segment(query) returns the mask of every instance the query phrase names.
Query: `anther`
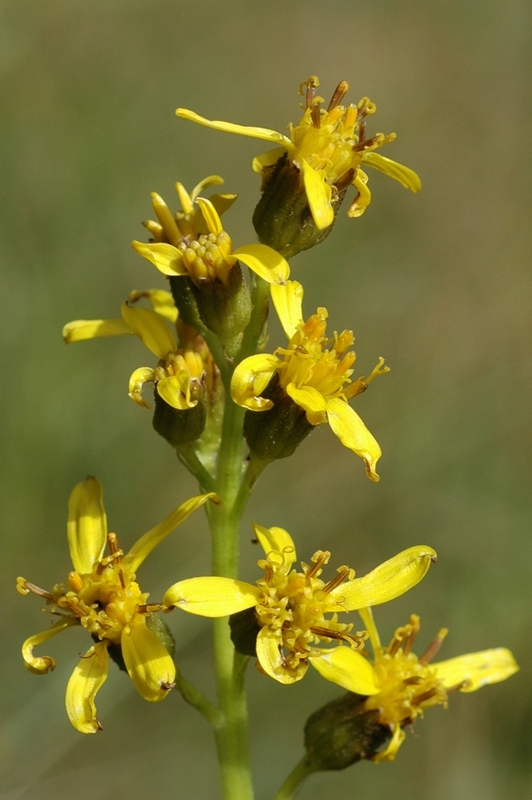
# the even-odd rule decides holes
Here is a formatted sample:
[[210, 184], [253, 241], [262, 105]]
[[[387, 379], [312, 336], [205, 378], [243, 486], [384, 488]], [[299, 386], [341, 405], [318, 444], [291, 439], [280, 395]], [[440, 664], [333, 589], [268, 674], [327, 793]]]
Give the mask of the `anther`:
[[425, 665], [429, 663], [434, 657], [438, 652], [449, 630], [444, 628], [439, 631], [438, 634], [431, 643], [423, 655], [419, 659], [419, 663]]
[[345, 81], [341, 81], [338, 85], [333, 94], [328, 107], [327, 110], [329, 112], [333, 109], [338, 105], [339, 105], [347, 93], [349, 89], [349, 84]]
[[20, 594], [25, 594], [32, 593], [50, 600], [54, 599], [52, 594], [29, 582], [22, 578], [17, 578], [16, 587]]
[[343, 583], [348, 577], [350, 573], [350, 568], [346, 567], [338, 573], [338, 575], [327, 584], [322, 591], [325, 593], [329, 593]]

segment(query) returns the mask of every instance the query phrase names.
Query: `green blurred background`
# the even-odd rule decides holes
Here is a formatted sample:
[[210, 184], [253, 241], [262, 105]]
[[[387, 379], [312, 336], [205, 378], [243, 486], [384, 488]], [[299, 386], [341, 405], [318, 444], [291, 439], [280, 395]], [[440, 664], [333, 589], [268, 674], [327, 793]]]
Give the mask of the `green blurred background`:
[[[361, 574], [404, 547], [429, 542], [441, 557], [421, 586], [376, 614], [384, 639], [414, 611], [422, 615], [421, 649], [442, 625], [451, 628], [441, 657], [501, 645], [511, 646], [523, 670], [506, 683], [452, 698], [449, 710], [435, 709], [419, 722], [392, 765], [364, 764], [311, 779], [300, 797], [312, 800], [339, 789], [346, 798], [510, 799], [531, 797], [530, 750], [530, 482], [530, 310], [531, 302], [529, 173], [531, 10], [526, 0], [473, 0], [281, 2], [134, 0], [53, 1], [3, 0], [0, 10], [1, 125], [3, 324], [2, 591], [2, 799], [219, 798], [214, 748], [207, 725], [175, 695], [156, 707], [144, 702], [116, 669], [98, 697], [104, 733], [83, 737], [70, 726], [64, 710], [65, 683], [87, 642], [83, 631], [70, 631], [48, 647], [59, 660], [55, 673], [38, 678], [23, 669], [19, 648], [23, 638], [47, 626], [37, 600], [14, 594], [14, 578], [21, 574], [45, 588], [64, 578], [69, 568], [65, 531], [67, 494], [89, 472], [104, 481], [107, 513], [125, 548], [197, 489], [164, 442], [151, 431], [150, 414], [134, 405], [125, 394], [129, 373], [148, 360], [140, 341], [129, 339], [63, 346], [59, 330], [68, 319], [115, 316], [129, 289], [164, 285], [164, 279], [130, 249], [130, 239], [144, 237], [140, 221], [150, 215], [149, 191], [157, 190], [174, 203], [173, 182], [178, 178], [189, 188], [210, 172], [224, 174], [227, 189], [241, 196], [225, 219], [236, 246], [255, 240], [250, 219], [260, 186], [249, 166], [261, 143], [210, 131], [173, 117], [178, 104], [214, 118], [281, 129], [299, 118], [297, 84], [316, 73], [327, 98], [341, 78], [350, 81], [352, 102], [367, 94], [379, 106], [369, 131], [397, 131], [398, 139], [385, 153], [419, 171], [425, 186], [417, 197], [372, 171], [373, 202], [363, 218], [348, 221], [344, 209], [329, 240], [292, 261], [293, 275], [306, 285], [305, 311], [327, 306], [333, 329], [354, 328], [362, 373], [383, 354], [393, 371], [357, 401], [357, 408], [383, 448], [380, 485], [366, 480], [362, 463], [322, 427], [290, 459], [272, 466], [260, 481], [243, 529], [243, 579], [258, 577], [248, 520], [285, 527], [295, 536], [302, 559], [320, 547], [333, 550], [333, 564], [351, 563]], [[249, 669], [252, 752], [259, 800], [267, 800], [302, 753], [302, 726], [308, 714], [340, 692], [313, 672], [294, 688], [278, 685]], [[209, 544], [204, 518], [199, 511], [143, 566], [142, 583], [156, 599], [170, 582], [209, 570]], [[183, 671], [209, 692], [212, 688], [210, 622], [175, 614], [170, 618]]]

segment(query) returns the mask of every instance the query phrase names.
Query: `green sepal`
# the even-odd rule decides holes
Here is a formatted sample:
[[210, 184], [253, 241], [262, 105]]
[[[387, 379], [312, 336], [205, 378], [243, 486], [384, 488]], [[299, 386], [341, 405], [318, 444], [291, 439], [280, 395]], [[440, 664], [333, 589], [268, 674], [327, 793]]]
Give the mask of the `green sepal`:
[[203, 397], [199, 398], [196, 406], [189, 409], [181, 410], [174, 408], [162, 399], [155, 388], [154, 396], [155, 400], [155, 409], [152, 423], [155, 430], [171, 445], [175, 447], [195, 441], [201, 436], [206, 424], [206, 409]]
[[236, 263], [229, 272], [227, 285], [217, 279], [198, 286], [191, 284], [201, 321], [212, 332], [218, 336], [222, 343], [226, 346], [231, 343], [242, 333], [249, 323], [251, 312], [251, 301], [249, 288], [244, 278], [240, 264]]
[[229, 621], [231, 639], [234, 645], [236, 651], [243, 655], [256, 657], [256, 641], [260, 628], [254, 608], [249, 608], [231, 615]]

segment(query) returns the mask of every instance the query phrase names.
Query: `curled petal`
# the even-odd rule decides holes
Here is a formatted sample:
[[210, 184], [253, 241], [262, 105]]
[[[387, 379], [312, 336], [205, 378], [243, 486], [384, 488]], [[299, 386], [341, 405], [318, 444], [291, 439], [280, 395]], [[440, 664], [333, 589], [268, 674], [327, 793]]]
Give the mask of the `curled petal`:
[[142, 397], [142, 393], [144, 386], [147, 382], [153, 382], [155, 379], [155, 372], [151, 368], [143, 367], [135, 370], [130, 377], [129, 381], [128, 394], [131, 399], [139, 405], [145, 408], [150, 408], [150, 404]]
[[159, 289], [151, 289], [149, 290], [135, 290], [131, 291], [128, 299], [129, 303], [133, 303], [141, 298], [146, 297], [154, 311], [162, 317], [166, 319], [173, 324], [177, 321], [178, 315], [178, 311], [176, 307], [171, 293], [165, 290]]
[[140, 695], [145, 699], [151, 702], [158, 702], [164, 699], [174, 684], [176, 673], [174, 661], [163, 644], [153, 631], [147, 627], [144, 617], [137, 615], [130, 626], [124, 629], [121, 639], [122, 654], [128, 673]]
[[392, 739], [384, 750], [376, 754], [372, 759], [376, 763], [393, 761], [402, 743], [406, 737], [405, 733], [398, 723], [393, 723], [391, 727], [393, 731]]
[[157, 382], [157, 392], [162, 399], [171, 406], [177, 410], [186, 410], [195, 407], [198, 401], [190, 399], [190, 375], [183, 372], [176, 376], [165, 377]]
[[216, 193], [217, 194], [212, 194], [209, 198], [213, 206], [220, 217], [231, 207], [236, 200], [238, 196], [237, 194], [227, 193], [222, 194]]
[[[219, 186], [224, 184], [224, 179], [218, 175], [210, 175], [205, 178], [194, 187], [190, 195], [190, 200], [191, 204], [195, 201], [198, 196], [202, 193], [204, 189], [213, 186]], [[184, 206], [181, 198], [181, 194], [179, 194], [183, 210], [186, 213], [191, 213], [193, 209], [191, 205], [188, 209]], [[176, 189], [178, 185], [181, 186], [181, 184], [176, 184]]]
[[281, 648], [281, 639], [267, 627], [262, 627], [257, 637], [256, 648], [258, 661], [264, 672], [277, 681], [285, 685], [297, 682], [303, 678], [308, 668], [308, 663], [300, 660], [297, 669], [288, 669], [284, 664], [283, 656]]
[[325, 651], [318, 657], [309, 659], [311, 664], [325, 679], [337, 684], [348, 691], [358, 694], [367, 696], [379, 693], [378, 678], [372, 665], [359, 653], [346, 646], [339, 646], [331, 650]]
[[121, 319], [77, 320], [69, 322], [63, 327], [62, 334], [65, 343], [70, 343], [104, 337], [109, 337], [132, 334], [132, 332], [126, 323]]
[[285, 388], [287, 393], [295, 403], [305, 410], [308, 422], [312, 425], [324, 424], [327, 420], [327, 416], [326, 412], [328, 407], [327, 401], [319, 391], [311, 386], [304, 386], [301, 388], [296, 388], [295, 384], [291, 383]]
[[165, 243], [158, 242], [154, 243], [146, 243], [137, 241], [133, 241], [132, 246], [135, 251], [148, 260], [163, 274], [168, 276], [187, 275], [187, 271], [183, 264], [180, 251], [172, 245]]
[[197, 123], [213, 129], [260, 139], [266, 140], [276, 144], [281, 144], [283, 148], [290, 152], [295, 149], [289, 138], [276, 131], [259, 127], [245, 126], [227, 122], [215, 120], [209, 120], [188, 109], [178, 108], [175, 112], [177, 116]]
[[289, 280], [283, 285], [271, 285], [271, 295], [275, 308], [284, 331], [289, 341], [296, 332], [299, 326], [303, 324], [302, 306], [304, 290], [302, 284], [296, 281]]
[[101, 729], [95, 704], [95, 696], [107, 678], [109, 662], [107, 643], [100, 642], [90, 648], [80, 660], [73, 673], [68, 683], [66, 693], [66, 708], [68, 716], [73, 726], [79, 731], [86, 734], [95, 733]]
[[193, 614], [215, 618], [226, 616], [252, 607], [256, 605], [261, 593], [257, 586], [233, 579], [213, 576], [188, 579], [177, 583], [170, 587], [164, 595], [163, 604], [169, 607], [176, 607]]
[[332, 225], [334, 221], [334, 211], [331, 202], [332, 189], [325, 179], [323, 170], [316, 170], [308, 164], [306, 160], [302, 158], [302, 167], [305, 189], [310, 209], [317, 228], [322, 230]]
[[270, 354], [258, 354], [245, 359], [236, 367], [231, 380], [231, 396], [236, 404], [254, 411], [262, 411], [270, 408], [274, 405], [271, 400], [265, 399], [260, 396], [266, 388], [273, 376], [279, 363], [278, 359]]
[[31, 672], [38, 674], [44, 674], [55, 669], [56, 663], [55, 659], [50, 656], [35, 656], [33, 653], [34, 648], [71, 626], [76, 624], [77, 620], [71, 618], [60, 620], [47, 630], [43, 632], [30, 637], [22, 644], [22, 653], [25, 667]]
[[100, 561], [107, 541], [107, 521], [103, 503], [103, 491], [101, 483], [95, 477], [88, 477], [86, 480], [76, 485], [69, 498], [68, 507], [67, 535], [71, 559], [75, 570], [82, 575], [91, 573], [95, 564]]
[[415, 193], [419, 192], [421, 188], [421, 182], [419, 177], [413, 170], [378, 153], [371, 151], [363, 153], [362, 160], [363, 164], [373, 168], [398, 181], [404, 187]]
[[353, 182], [353, 184], [358, 191], [358, 195], [348, 209], [348, 217], [352, 218], [356, 218], [362, 215], [371, 201], [371, 191], [367, 185], [368, 177], [365, 172], [359, 169]]
[[239, 248], [233, 252], [233, 256], [243, 263], [256, 274], [264, 280], [271, 284], [282, 284], [287, 281], [290, 273], [288, 262], [276, 251], [264, 244], [249, 244], [244, 247]]
[[131, 568], [134, 573], [138, 568], [155, 547], [163, 540], [191, 514], [209, 500], [215, 502], [219, 502], [218, 496], [214, 493], [208, 493], [193, 497], [183, 503], [179, 506], [164, 520], [140, 538], [133, 546], [129, 552], [125, 557], [125, 561]]
[[327, 401], [327, 415], [330, 426], [343, 445], [354, 452], [365, 461], [367, 477], [376, 482], [380, 479], [376, 471], [376, 464], [381, 455], [380, 447], [359, 416], [347, 403], [339, 398], [334, 398]]
[[267, 557], [273, 551], [282, 555], [283, 559], [283, 563], [287, 572], [296, 560], [296, 549], [292, 538], [286, 530], [278, 527], [266, 528], [255, 523], [252, 523], [255, 534], [259, 541]]
[[343, 604], [345, 611], [350, 611], [384, 603], [396, 598], [412, 588], [422, 580], [429, 568], [430, 564], [436, 560], [436, 552], [428, 546], [414, 546], [403, 551], [380, 565], [362, 578], [358, 578], [340, 585], [330, 593], [330, 599]]
[[463, 684], [459, 690], [463, 692], [471, 692], [475, 691], [483, 686], [502, 681], [516, 673], [519, 669], [511, 652], [505, 648], [496, 648], [488, 650], [467, 654], [441, 662], [435, 663], [430, 666], [436, 670], [437, 678], [443, 682], [444, 687], [448, 689]]
[[151, 309], [130, 306], [125, 302], [121, 308], [122, 317], [131, 330], [136, 334], [150, 351], [161, 360], [177, 350], [177, 341], [172, 331], [160, 315]]
[[252, 167], [253, 171], [262, 175], [265, 169], [274, 165], [286, 152], [286, 148], [284, 147], [278, 147], [268, 151], [255, 157], [252, 162]]
[[196, 202], [200, 208], [208, 229], [209, 233], [214, 233], [217, 237], [223, 230], [223, 228], [220, 217], [213, 204], [210, 200], [198, 197]]

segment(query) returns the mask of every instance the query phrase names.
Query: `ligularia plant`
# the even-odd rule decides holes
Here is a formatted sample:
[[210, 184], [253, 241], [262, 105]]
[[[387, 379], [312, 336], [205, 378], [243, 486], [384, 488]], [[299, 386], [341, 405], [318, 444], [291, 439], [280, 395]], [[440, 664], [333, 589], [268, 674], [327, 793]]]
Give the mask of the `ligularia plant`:
[[[95, 703], [113, 662], [128, 674], [140, 696], [153, 703], [172, 695], [192, 705], [212, 727], [216, 739], [223, 800], [252, 800], [254, 783], [250, 769], [244, 671], [253, 662], [265, 681], [275, 681], [281, 695], [312, 671], [348, 692], [320, 709], [313, 708], [311, 694], [304, 734], [305, 754], [281, 785], [275, 800], [294, 798], [309, 775], [318, 771], [343, 769], [363, 759], [381, 762], [394, 760], [410, 726], [431, 706], [446, 705], [452, 693], [469, 692], [510, 677], [518, 668], [510, 651], [502, 647], [434, 661], [447, 631], [442, 628], [423, 653], [415, 656], [414, 644], [421, 625], [416, 614], [382, 646], [371, 608], [392, 601], [422, 581], [438, 556], [429, 544], [405, 541], [390, 558], [361, 576], [349, 564], [331, 568], [329, 549], [308, 552], [303, 529], [294, 532], [299, 544], [282, 526], [282, 509], [275, 510], [273, 519], [253, 522], [254, 540], [262, 549], [257, 574], [241, 574], [238, 558], [242, 516], [260, 474], [277, 460], [289, 457], [318, 426], [327, 425], [343, 446], [362, 459], [368, 479], [377, 482], [381, 448], [356, 411], [357, 398], [376, 377], [390, 371], [380, 355], [369, 375], [355, 374], [354, 334], [349, 328], [337, 333], [324, 306], [307, 316], [303, 310], [303, 270], [288, 263], [297, 254], [324, 242], [350, 186], [355, 190], [346, 214], [358, 219], [370, 203], [367, 168], [381, 171], [415, 193], [422, 187], [416, 173], [379, 152], [393, 142], [396, 134], [368, 133], [367, 126], [377, 107], [367, 97], [346, 106], [347, 82], [340, 82], [326, 108], [317, 92], [319, 81], [314, 75], [301, 84], [303, 116], [286, 134], [269, 129], [213, 120], [179, 107], [176, 115], [212, 129], [266, 140], [274, 148], [254, 158], [252, 167], [262, 177], [261, 196], [251, 218], [259, 241], [235, 247], [222, 216], [237, 199], [236, 194], [205, 194], [224, 181], [218, 174], [206, 177], [189, 192], [176, 181], [179, 208], [174, 213], [158, 193], [151, 193], [155, 219], [144, 222], [149, 238], [132, 242], [134, 250], [151, 264], [145, 279], [160, 279], [157, 288], [125, 291], [116, 316], [71, 321], [62, 329], [65, 343], [129, 335], [141, 364], [124, 381], [124, 391], [139, 407], [139, 425], [151, 422], [199, 484], [199, 494], [181, 503], [132, 545], [108, 530], [101, 483], [92, 476], [74, 486], [68, 504], [67, 538], [72, 569], [65, 562], [66, 580], [48, 589], [18, 577], [17, 591], [42, 598], [50, 624], [22, 644], [23, 663], [32, 673], [45, 674], [57, 667], [55, 659], [38, 651], [57, 634], [73, 627], [85, 628], [90, 642], [66, 684], [66, 712], [76, 731], [106, 735]], [[212, 537], [212, 574], [186, 575], [178, 557], [172, 567], [173, 580], [162, 596], [152, 597], [137, 582], [137, 572], [145, 559], [184, 519], [203, 506]], [[216, 698], [210, 698], [181, 672], [173, 643], [184, 617], [179, 611], [213, 619]], [[319, 525], [322, 548], [335, 519], [324, 497]], [[269, 313], [277, 314], [283, 334], [278, 344], [268, 338]], [[350, 491], [350, 481], [365, 480], [362, 469], [337, 479], [341, 491]], [[95, 392], [105, 382], [102, 374], [94, 379]], [[358, 534], [356, 560], [364, 545]], [[296, 552], [309, 555], [299, 563]]]

